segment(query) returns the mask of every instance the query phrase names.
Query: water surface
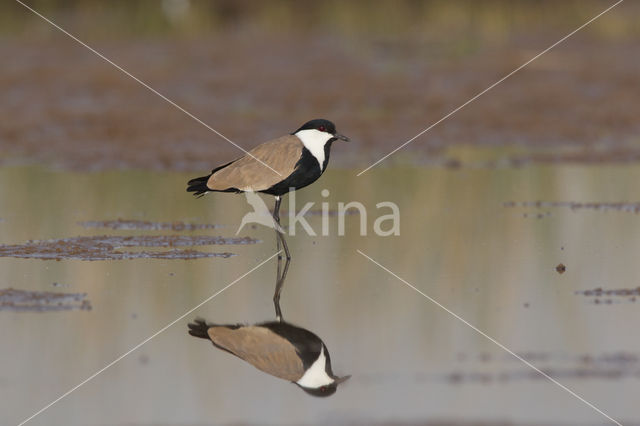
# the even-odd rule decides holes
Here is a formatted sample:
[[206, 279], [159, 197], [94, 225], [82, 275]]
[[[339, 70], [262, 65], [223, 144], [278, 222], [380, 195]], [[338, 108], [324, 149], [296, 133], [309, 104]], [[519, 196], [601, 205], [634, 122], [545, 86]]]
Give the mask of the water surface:
[[[295, 385], [273, 378], [187, 334], [187, 323], [197, 316], [219, 323], [253, 323], [275, 319], [272, 298], [276, 273], [275, 260], [265, 264], [31, 421], [33, 425], [169, 424], [174, 425], [247, 423], [270, 424], [333, 423], [373, 424], [426, 423], [605, 424], [606, 419], [529, 368], [356, 252], [360, 250], [626, 425], [640, 422], [636, 403], [640, 388], [640, 340], [635, 337], [640, 307], [632, 297], [638, 286], [639, 216], [633, 209], [574, 209], [563, 203], [633, 203], [639, 195], [632, 184], [640, 179], [639, 166], [594, 167], [553, 165], [518, 168], [377, 168], [358, 178], [355, 170], [331, 168], [319, 182], [297, 194], [298, 206], [315, 201], [314, 211], [326, 201], [333, 211], [339, 202], [361, 201], [369, 215], [346, 215], [346, 236], [337, 237], [338, 216], [329, 217], [330, 236], [321, 236], [322, 218], [316, 214], [306, 217], [318, 236], [309, 236], [302, 230], [288, 240], [294, 256], [280, 302], [287, 321], [318, 334], [329, 348], [335, 374], [353, 376], [330, 398], [318, 399], [302, 393]], [[0, 257], [0, 289], [86, 294], [93, 309], [40, 312], [0, 311], [0, 424], [16, 424], [239, 277], [276, 252], [272, 229], [246, 227], [235, 236], [242, 215], [250, 210], [243, 196], [220, 194], [196, 200], [183, 191], [190, 174], [119, 171], [85, 174], [24, 167], [0, 169], [0, 243], [20, 246], [28, 241], [111, 235], [119, 238], [179, 235], [256, 239], [256, 243], [198, 246], [199, 252], [233, 252], [230, 258], [94, 260]], [[400, 237], [380, 237], [373, 234], [373, 221], [383, 212], [374, 206], [380, 201], [394, 201], [402, 211]], [[366, 220], [368, 235], [359, 236], [359, 221]], [[217, 227], [152, 225], [147, 224], [209, 224]], [[598, 298], [615, 302], [594, 303], [599, 288]]]

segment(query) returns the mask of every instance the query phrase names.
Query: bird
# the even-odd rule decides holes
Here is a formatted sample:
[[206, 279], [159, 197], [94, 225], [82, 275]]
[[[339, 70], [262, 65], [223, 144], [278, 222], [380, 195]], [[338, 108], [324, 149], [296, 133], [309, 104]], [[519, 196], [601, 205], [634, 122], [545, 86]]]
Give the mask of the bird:
[[329, 352], [321, 339], [310, 331], [283, 321], [273, 321], [250, 325], [233, 324], [221, 325], [211, 324], [198, 318], [188, 325], [190, 335], [209, 340], [218, 348], [230, 353], [268, 374], [294, 383], [308, 394], [321, 397], [329, 396], [336, 392], [338, 385], [350, 378], [350, 376], [337, 377], [333, 374]]
[[[349, 141], [349, 138], [337, 132], [334, 123], [325, 119], [314, 119], [305, 123], [292, 133], [263, 143], [250, 150], [243, 156], [213, 169], [210, 174], [189, 180], [187, 190], [197, 197], [203, 196], [210, 192], [229, 192], [233, 193], [258, 192], [272, 195], [276, 198], [272, 216], [279, 228], [280, 224], [280, 207], [282, 196], [289, 192], [303, 188], [316, 181], [324, 172], [328, 164], [332, 143], [337, 140]], [[282, 230], [276, 229], [278, 252], [281, 242], [287, 259], [291, 258]]]

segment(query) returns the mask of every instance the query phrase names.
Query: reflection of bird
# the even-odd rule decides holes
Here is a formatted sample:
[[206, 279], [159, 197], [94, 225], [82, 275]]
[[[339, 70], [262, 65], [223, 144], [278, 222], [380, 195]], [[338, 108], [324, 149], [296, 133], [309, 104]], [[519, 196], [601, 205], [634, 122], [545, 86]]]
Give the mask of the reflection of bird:
[[245, 193], [248, 204], [252, 206], [254, 211], [245, 214], [242, 219], [241, 224], [236, 232], [236, 236], [247, 223], [252, 223], [259, 224], [276, 229], [276, 231], [283, 232], [282, 228], [278, 224], [274, 222], [266, 205], [262, 198], [253, 192], [247, 192]]
[[[194, 192], [197, 197], [208, 192], [241, 192], [252, 191], [274, 195], [276, 200], [273, 217], [278, 225], [281, 196], [291, 191], [303, 188], [317, 180], [327, 167], [332, 142], [338, 139], [348, 141], [348, 138], [336, 132], [335, 126], [332, 122], [322, 119], [315, 119], [306, 123], [293, 133], [264, 143], [252, 149], [246, 155], [212, 170], [211, 174], [193, 179], [189, 181], [187, 191]], [[282, 233], [277, 231], [278, 245], [282, 242], [287, 258], [291, 257]]]
[[211, 340], [215, 346], [232, 354], [251, 364], [258, 369], [269, 374], [295, 383], [309, 394], [316, 396], [329, 396], [335, 392], [338, 385], [351, 376], [339, 377], [333, 375], [328, 350], [320, 338], [308, 330], [283, 322], [270, 322], [254, 325], [222, 325], [208, 324], [202, 320], [198, 319], [189, 324], [189, 335]]

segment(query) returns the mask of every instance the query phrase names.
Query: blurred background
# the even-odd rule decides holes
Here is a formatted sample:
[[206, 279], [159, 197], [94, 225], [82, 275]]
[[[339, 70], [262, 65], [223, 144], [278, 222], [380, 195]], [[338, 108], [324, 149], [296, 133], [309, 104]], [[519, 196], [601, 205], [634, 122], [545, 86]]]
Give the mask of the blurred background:
[[[347, 1], [207, 1], [203, 0], [71, 1], [40, 0], [27, 3], [245, 148], [292, 130], [312, 117], [325, 117], [337, 123], [338, 129], [355, 140], [333, 159], [343, 165], [369, 164], [410, 138], [609, 6], [608, 1]], [[1, 115], [12, 118], [0, 124], [0, 160], [35, 162], [87, 170], [117, 167], [183, 170], [210, 167], [211, 158], [223, 161], [240, 155], [238, 150], [152, 94], [16, 2], [10, 1], [0, 4], [0, 54], [6, 59], [0, 69]], [[466, 159], [445, 152], [452, 146], [493, 146], [510, 147], [496, 154], [501, 162], [514, 166], [533, 161], [607, 162], [638, 161], [638, 109], [640, 62], [637, 55], [640, 3], [627, 1], [534, 62], [482, 98], [482, 102], [458, 112], [454, 119], [442, 123], [388, 161], [457, 165]]]
[[[329, 169], [316, 184], [296, 193], [298, 208], [311, 201], [316, 212], [325, 201], [334, 214], [339, 202], [359, 201], [369, 215], [329, 216], [329, 236], [321, 235], [321, 216], [308, 216], [316, 236], [300, 231], [288, 239], [293, 256], [281, 303], [285, 319], [317, 334], [328, 345], [335, 374], [353, 376], [331, 397], [320, 401], [187, 334], [187, 322], [198, 316], [217, 323], [253, 323], [272, 319], [276, 263], [267, 263], [30, 421], [30, 425], [376, 424], [381, 425], [601, 425], [610, 420], [520, 362], [356, 252], [360, 250], [540, 368], [623, 424], [639, 424], [640, 357], [638, 288], [640, 143], [640, 1], [624, 2], [362, 176], [356, 174], [613, 4], [601, 0], [423, 1], [24, 0], [30, 6], [246, 149], [294, 130], [311, 118], [328, 118], [353, 142], [334, 144]], [[255, 237], [254, 244], [195, 244], [208, 236], [234, 237], [243, 214], [251, 210], [242, 196], [215, 193], [198, 200], [185, 193], [186, 181], [242, 154], [239, 150], [13, 0], [0, 3], [0, 364], [0, 424], [18, 424], [275, 253], [273, 230], [246, 226], [239, 237]], [[185, 246], [110, 247], [113, 253], [189, 250], [191, 255], [234, 254], [230, 258], [185, 256], [90, 261], [91, 249], [105, 249], [98, 242], [132, 238], [194, 242]], [[393, 201], [400, 209], [400, 236], [379, 237], [371, 231], [382, 201]], [[43, 299], [80, 301], [75, 305], [37, 305]], [[345, 220], [346, 236], [337, 236], [338, 220]], [[28, 307], [14, 305], [17, 291]], [[369, 234], [358, 234], [362, 220]]]

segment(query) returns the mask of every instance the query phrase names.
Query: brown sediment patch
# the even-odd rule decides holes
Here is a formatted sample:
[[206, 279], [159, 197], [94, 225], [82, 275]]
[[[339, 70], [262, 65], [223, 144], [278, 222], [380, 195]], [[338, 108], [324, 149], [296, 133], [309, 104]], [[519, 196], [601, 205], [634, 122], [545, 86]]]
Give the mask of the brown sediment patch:
[[0, 290], [0, 310], [15, 311], [21, 312], [28, 311], [42, 312], [51, 311], [76, 310], [91, 310], [92, 308], [90, 301], [86, 299], [87, 293], [66, 293], [46, 292], [19, 290], [10, 288]]
[[[445, 380], [453, 384], [474, 383], [503, 383], [524, 380], [547, 379], [543, 375], [531, 369], [522, 369], [514, 371], [489, 372], [457, 371], [449, 373], [445, 375]], [[583, 380], [590, 379], [615, 380], [625, 378], [640, 378], [640, 369], [629, 371], [619, 368], [591, 368], [584, 367], [580, 368], [540, 368], [545, 374], [555, 379], [581, 379]]]
[[78, 224], [86, 228], [107, 228], [115, 230], [160, 230], [183, 231], [187, 231], [207, 229], [214, 229], [222, 227], [224, 225], [210, 224], [200, 224], [186, 223], [181, 221], [169, 222], [157, 222], [136, 220], [116, 219], [118, 220], [94, 221], [86, 221], [78, 222]]
[[504, 207], [514, 208], [517, 207], [550, 208], [570, 208], [571, 210], [588, 209], [600, 211], [610, 211], [608, 210], [636, 213], [636, 214], [640, 213], [640, 202], [592, 202], [550, 201], [535, 201], [517, 202], [511, 201], [503, 203]]
[[[254, 244], [259, 241], [248, 237], [236, 238], [227, 238], [216, 236], [196, 236], [169, 235], [165, 236], [91, 236], [37, 241], [29, 241], [23, 244], [9, 245], [0, 245], [0, 257], [33, 258], [47, 260], [61, 260], [65, 259], [88, 260], [114, 260], [144, 258], [163, 259], [193, 259], [207, 257], [219, 257], [228, 258], [235, 254], [226, 252], [216, 253], [202, 252], [190, 249], [185, 250], [173, 249], [174, 247], [232, 244]], [[119, 247], [149, 247], [172, 248], [167, 251], [118, 251]]]
[[623, 301], [635, 303], [638, 298], [640, 298], [640, 286], [635, 288], [605, 289], [599, 287], [589, 290], [582, 290], [574, 292], [574, 294], [584, 296], [591, 299], [594, 304], [601, 305], [608, 305], [623, 302]]
[[[556, 353], [545, 351], [521, 351], [516, 354], [528, 361], [544, 364], [548, 363], [592, 364], [625, 366], [634, 365], [640, 368], [640, 353], [627, 351], [615, 351], [596, 354], [586, 353], [574, 355], [570, 354]], [[514, 363], [520, 363], [521, 361], [509, 354], [500, 352], [495, 355], [489, 352], [469, 353], [461, 352], [456, 354], [456, 360], [461, 363], [503, 363], [507, 362]]]
[[[536, 362], [541, 371], [554, 378], [613, 380], [628, 378], [640, 379], [640, 354], [628, 352], [616, 352], [600, 354], [582, 354], [574, 356], [540, 352], [519, 354], [530, 362]], [[521, 380], [531, 380], [546, 379], [543, 375], [529, 368], [524, 368], [495, 371], [487, 371], [484, 365], [481, 372], [479, 366], [477, 371], [462, 369], [445, 374], [439, 378], [454, 384], [477, 383], [483, 384], [511, 382]], [[502, 362], [521, 362], [511, 356], [487, 358], [484, 354], [468, 355], [459, 353], [458, 362], [485, 364], [493, 361]]]
[[[359, 215], [360, 211], [356, 208], [350, 208], [345, 211], [341, 212], [337, 210], [329, 210], [325, 213], [319, 209], [306, 211], [303, 216], [322, 216], [324, 213], [328, 216], [336, 216], [355, 215]], [[288, 210], [287, 212], [283, 212], [282, 216], [290, 216], [290, 212]]]

